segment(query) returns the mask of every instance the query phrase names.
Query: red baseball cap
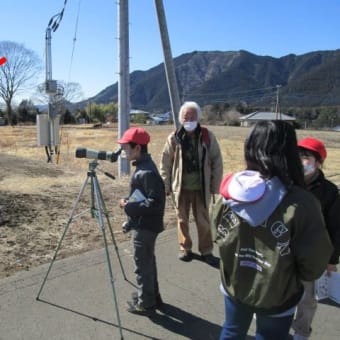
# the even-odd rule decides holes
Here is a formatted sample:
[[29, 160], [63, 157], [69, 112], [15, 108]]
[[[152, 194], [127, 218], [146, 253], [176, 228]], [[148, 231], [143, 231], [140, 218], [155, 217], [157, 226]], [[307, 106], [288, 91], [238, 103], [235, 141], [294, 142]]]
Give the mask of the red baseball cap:
[[144, 145], [148, 144], [150, 140], [150, 136], [144, 129], [140, 128], [129, 128], [129, 129], [125, 131], [123, 135], [118, 141], [119, 144], [126, 144], [132, 142], [136, 144], [143, 145]]
[[303, 139], [298, 142], [298, 147], [313, 151], [319, 154], [321, 158], [321, 161], [324, 161], [326, 159], [327, 155], [326, 149], [324, 144], [321, 140], [314, 138], [313, 138], [308, 137]]

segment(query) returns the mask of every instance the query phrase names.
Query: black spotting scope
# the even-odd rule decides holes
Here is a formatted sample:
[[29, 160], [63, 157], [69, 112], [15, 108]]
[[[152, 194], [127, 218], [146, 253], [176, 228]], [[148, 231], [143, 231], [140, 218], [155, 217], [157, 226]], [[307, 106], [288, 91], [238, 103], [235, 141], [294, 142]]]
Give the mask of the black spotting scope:
[[83, 148], [77, 148], [75, 154], [76, 158], [85, 158], [102, 160], [106, 160], [112, 162], [116, 162], [118, 158], [122, 151], [122, 149], [120, 149], [114, 152], [104, 151], [98, 151], [93, 149]]

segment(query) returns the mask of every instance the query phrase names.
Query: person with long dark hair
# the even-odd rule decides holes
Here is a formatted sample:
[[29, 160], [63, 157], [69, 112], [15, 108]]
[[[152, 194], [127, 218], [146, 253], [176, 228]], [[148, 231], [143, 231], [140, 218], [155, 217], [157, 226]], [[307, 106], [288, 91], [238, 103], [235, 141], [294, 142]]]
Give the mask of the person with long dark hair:
[[299, 156], [295, 129], [289, 124], [280, 120], [259, 122], [254, 127], [245, 142], [244, 151], [246, 170], [225, 176], [220, 185], [221, 196], [212, 216], [212, 231], [220, 252], [221, 289], [224, 294], [226, 318], [219, 339], [245, 339], [254, 314], [256, 319], [256, 339], [279, 340], [287, 339], [296, 307], [304, 292], [302, 280], [312, 281], [320, 277], [329, 259], [332, 248], [324, 222], [319, 202], [313, 195], [304, 188], [303, 170]]

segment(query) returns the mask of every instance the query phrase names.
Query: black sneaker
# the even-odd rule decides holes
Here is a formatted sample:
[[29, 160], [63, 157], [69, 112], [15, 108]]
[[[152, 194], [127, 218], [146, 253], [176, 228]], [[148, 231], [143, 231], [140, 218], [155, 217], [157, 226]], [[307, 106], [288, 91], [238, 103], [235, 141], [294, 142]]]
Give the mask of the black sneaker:
[[178, 259], [185, 262], [188, 262], [192, 261], [193, 257], [193, 255], [192, 251], [188, 250], [189, 251], [181, 250], [178, 255]]
[[134, 301], [127, 301], [128, 306], [127, 311], [133, 314], [141, 315], [150, 316], [154, 314], [156, 309], [155, 307], [150, 307], [146, 308], [139, 303], [134, 303]]
[[[161, 309], [163, 307], [163, 303], [164, 304], [160, 294], [156, 295], [156, 303], [155, 308], [157, 309]], [[132, 299], [132, 302], [135, 304], [139, 303], [138, 302], [138, 294], [137, 292], [133, 292], [131, 295]]]

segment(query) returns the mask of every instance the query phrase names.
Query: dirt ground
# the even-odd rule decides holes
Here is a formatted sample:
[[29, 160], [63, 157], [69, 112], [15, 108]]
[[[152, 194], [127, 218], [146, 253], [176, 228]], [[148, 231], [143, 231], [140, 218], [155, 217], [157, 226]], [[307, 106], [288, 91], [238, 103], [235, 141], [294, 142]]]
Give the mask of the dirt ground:
[[[64, 257], [103, 247], [103, 234], [96, 218], [92, 218], [90, 209], [92, 205], [91, 192], [91, 181], [90, 177], [72, 215], [74, 219], [70, 220], [72, 209], [76, 201], [81, 189], [87, 178], [87, 171], [81, 173], [63, 169], [52, 164], [0, 153], [0, 278], [12, 275], [17, 271], [28, 270], [32, 267], [51, 261], [60, 238], [68, 222], [70, 223], [58, 253], [58, 258]], [[124, 212], [118, 207], [118, 200], [126, 195], [128, 179], [113, 181], [96, 170], [98, 180], [101, 189], [116, 243], [128, 239], [130, 235], [121, 233], [121, 225], [125, 220]], [[172, 208], [167, 201], [166, 228], [174, 226], [175, 219]], [[106, 234], [109, 244], [112, 244], [108, 224], [105, 223]], [[6, 185], [17, 186], [17, 190], [6, 191]], [[5, 184], [1, 185], [5, 178]]]
[[[81, 188], [87, 177], [88, 168], [91, 160], [75, 158], [74, 150], [78, 147], [88, 147], [99, 150], [117, 150], [117, 126], [112, 126], [98, 130], [91, 127], [70, 126], [62, 128], [60, 164], [47, 163], [43, 148], [37, 145], [36, 126], [0, 127], [0, 272], [0, 279], [22, 270], [27, 270], [40, 264], [50, 262], [67, 223], [71, 222], [58, 253], [60, 258], [103, 247], [103, 235], [96, 218], [92, 218], [91, 211], [92, 202], [89, 182], [80, 198], [73, 215], [74, 219], [70, 221], [70, 214]], [[125, 219], [125, 215], [118, 205], [119, 199], [127, 194], [129, 177], [112, 180], [102, 173], [106, 171], [114, 175], [118, 173], [117, 164], [104, 161], [99, 163], [96, 171], [112, 228], [115, 241], [127, 240], [130, 236], [121, 233], [121, 226]], [[239, 171], [244, 168], [243, 153], [243, 142], [249, 130], [245, 128], [213, 126], [213, 130], [220, 144], [224, 163], [224, 173]], [[298, 130], [299, 137], [312, 136], [324, 140], [327, 146], [328, 155], [324, 169], [326, 176], [340, 186], [340, 132]], [[174, 127], [166, 126], [145, 126], [152, 136], [149, 150], [156, 164], [159, 164], [162, 147], [167, 136]], [[172, 203], [168, 198], [164, 217], [166, 229], [175, 227], [176, 220]], [[107, 238], [111, 245], [112, 241], [106, 224]]]

